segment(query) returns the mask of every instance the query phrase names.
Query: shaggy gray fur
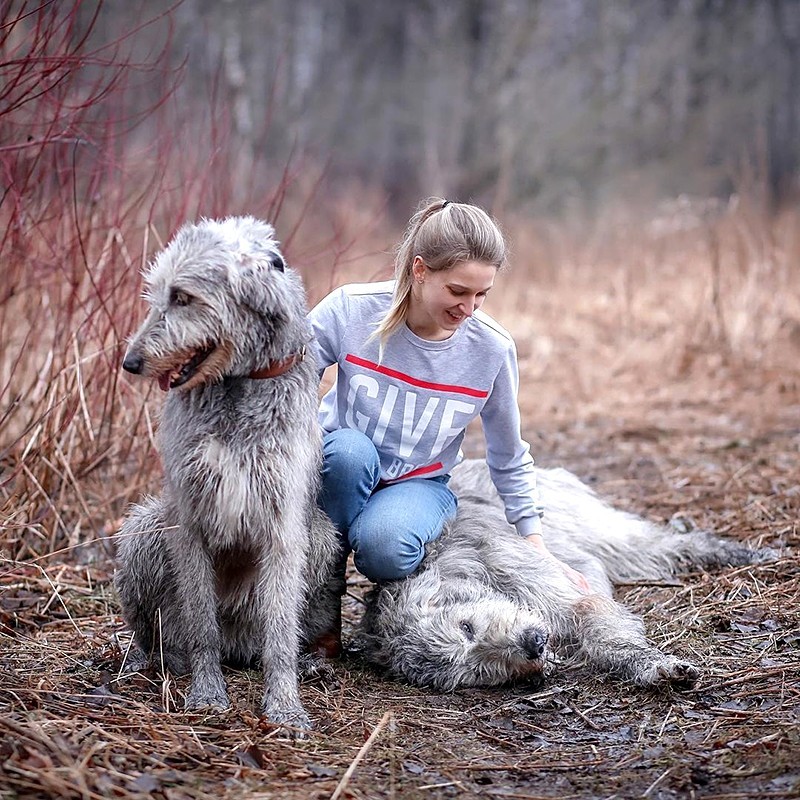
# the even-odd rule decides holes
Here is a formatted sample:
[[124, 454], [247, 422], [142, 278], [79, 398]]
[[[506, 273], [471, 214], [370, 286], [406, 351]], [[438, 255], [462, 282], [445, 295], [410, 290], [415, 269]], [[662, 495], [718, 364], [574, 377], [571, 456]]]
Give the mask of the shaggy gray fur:
[[552, 561], [538, 556], [507, 522], [483, 461], [467, 461], [455, 468], [450, 486], [460, 496], [457, 518], [429, 548], [420, 570], [407, 579], [379, 586], [370, 594], [360, 634], [368, 659], [413, 683], [450, 691], [458, 686], [494, 685], [544, 674], [549, 649], [559, 656], [579, 659], [593, 668], [646, 687], [662, 684], [692, 685], [701, 673], [695, 665], [659, 650], [646, 639], [643, 622], [612, 599], [612, 582], [664, 579], [683, 569], [746, 564], [772, 557], [772, 551], [757, 551], [704, 533], [680, 534], [609, 507], [573, 475], [564, 469], [538, 470], [541, 495], [545, 501], [544, 536], [551, 553], [585, 574], [594, 593], [584, 595]]
[[250, 373], [301, 351], [309, 340], [304, 290], [298, 275], [284, 265], [271, 225], [247, 217], [185, 225], [144, 275], [151, 312], [131, 341], [123, 365], [128, 371], [154, 377], [168, 393], [158, 435], [165, 476], [162, 494], [133, 507], [118, 535], [116, 584], [124, 615], [142, 651], [131, 660], [135, 668], [149, 658], [176, 673], [192, 670], [185, 708], [229, 707], [220, 663], [261, 664], [264, 672], [263, 714], [274, 722], [303, 729], [311, 726], [298, 694], [299, 648], [329, 626], [341, 589], [331, 570], [338, 557], [338, 539], [332, 525], [316, 506], [321, 445], [317, 416], [317, 368], [310, 354], [279, 377], [252, 379]]

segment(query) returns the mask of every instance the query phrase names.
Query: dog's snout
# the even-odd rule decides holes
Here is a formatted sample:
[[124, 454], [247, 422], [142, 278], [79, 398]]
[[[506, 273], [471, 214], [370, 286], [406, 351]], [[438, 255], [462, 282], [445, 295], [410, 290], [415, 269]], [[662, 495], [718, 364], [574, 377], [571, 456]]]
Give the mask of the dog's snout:
[[544, 653], [548, 638], [547, 634], [538, 628], [527, 628], [522, 635], [522, 647], [527, 656], [531, 659], [536, 659], [541, 657]]
[[122, 365], [123, 369], [133, 374], [141, 374], [144, 367], [144, 360], [140, 355], [128, 352], [125, 356]]

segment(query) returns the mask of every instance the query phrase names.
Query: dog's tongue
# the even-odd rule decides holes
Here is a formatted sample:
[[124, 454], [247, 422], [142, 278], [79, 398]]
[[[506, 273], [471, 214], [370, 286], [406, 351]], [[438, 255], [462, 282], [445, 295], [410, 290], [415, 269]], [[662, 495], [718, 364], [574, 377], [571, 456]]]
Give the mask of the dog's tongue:
[[171, 373], [167, 372], [159, 375], [158, 380], [159, 387], [163, 392], [168, 392], [170, 388], [170, 374]]

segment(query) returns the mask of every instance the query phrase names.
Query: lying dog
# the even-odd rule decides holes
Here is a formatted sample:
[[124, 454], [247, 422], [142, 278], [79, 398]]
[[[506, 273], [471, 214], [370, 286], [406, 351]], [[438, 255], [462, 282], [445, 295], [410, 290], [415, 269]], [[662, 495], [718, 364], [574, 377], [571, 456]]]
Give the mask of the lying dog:
[[772, 551], [759, 551], [703, 533], [680, 534], [609, 507], [571, 473], [561, 469], [539, 469], [539, 486], [545, 502], [544, 538], [551, 553], [585, 575], [593, 593], [583, 594], [553, 561], [538, 554], [506, 521], [486, 467], [482, 461], [467, 461], [455, 468], [450, 485], [459, 497], [458, 517], [431, 546], [419, 570], [409, 578], [376, 587], [368, 597], [360, 635], [367, 659], [414, 684], [450, 691], [461, 686], [489, 686], [542, 675], [549, 650], [561, 656], [579, 659], [595, 669], [644, 686], [693, 684], [701, 672], [692, 663], [662, 652], [647, 640], [642, 621], [612, 599], [613, 582], [666, 579], [681, 570], [753, 563], [773, 557]]
[[116, 585], [126, 621], [132, 627], [139, 650], [132, 659], [134, 669], [152, 657], [177, 674], [190, 669], [193, 677], [185, 702], [188, 709], [210, 706], [226, 708], [229, 703], [220, 663], [263, 666], [265, 685], [261, 710], [269, 720], [302, 729], [311, 726], [298, 694], [298, 650], [329, 627], [341, 592], [332, 571], [340, 548], [334, 528], [316, 506], [322, 445], [317, 420], [317, 369], [305, 349], [309, 339], [304, 289], [298, 275], [286, 267], [271, 226], [247, 217], [185, 225], [144, 275], [151, 312], [130, 343], [123, 365], [128, 372], [154, 377], [168, 393], [158, 436], [165, 474], [162, 494], [132, 508], [118, 536]]

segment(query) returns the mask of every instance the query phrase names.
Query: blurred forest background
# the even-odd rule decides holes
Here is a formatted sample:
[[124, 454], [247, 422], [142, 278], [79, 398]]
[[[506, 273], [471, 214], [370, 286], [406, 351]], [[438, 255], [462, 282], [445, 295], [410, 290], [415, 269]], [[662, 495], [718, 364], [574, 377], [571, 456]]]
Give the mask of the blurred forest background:
[[[754, 172], [767, 181], [772, 200], [786, 199], [797, 189], [800, 100], [800, 5], [794, 0], [503, 0], [371, 2], [367, 0], [183, 0], [168, 17], [131, 40], [137, 59], [150, 59], [154, 46], [167, 45], [166, 63], [186, 68], [176, 99], [183, 111], [181, 131], [209, 124], [201, 114], [223, 101], [230, 111], [231, 131], [244, 158], [268, 156], [279, 163], [301, 156], [329, 163], [331, 180], [381, 187], [402, 217], [420, 197], [433, 194], [480, 199], [501, 214], [507, 209], [560, 214], [573, 209], [594, 214], [608, 203], [649, 202], [682, 194], [726, 197]], [[131, 3], [111, 2], [103, 7], [93, 39], [112, 41], [165, 10], [161, 0]], [[95, 4], [84, 2], [80, 14], [87, 19]], [[218, 99], [208, 98], [213, 85]]]

